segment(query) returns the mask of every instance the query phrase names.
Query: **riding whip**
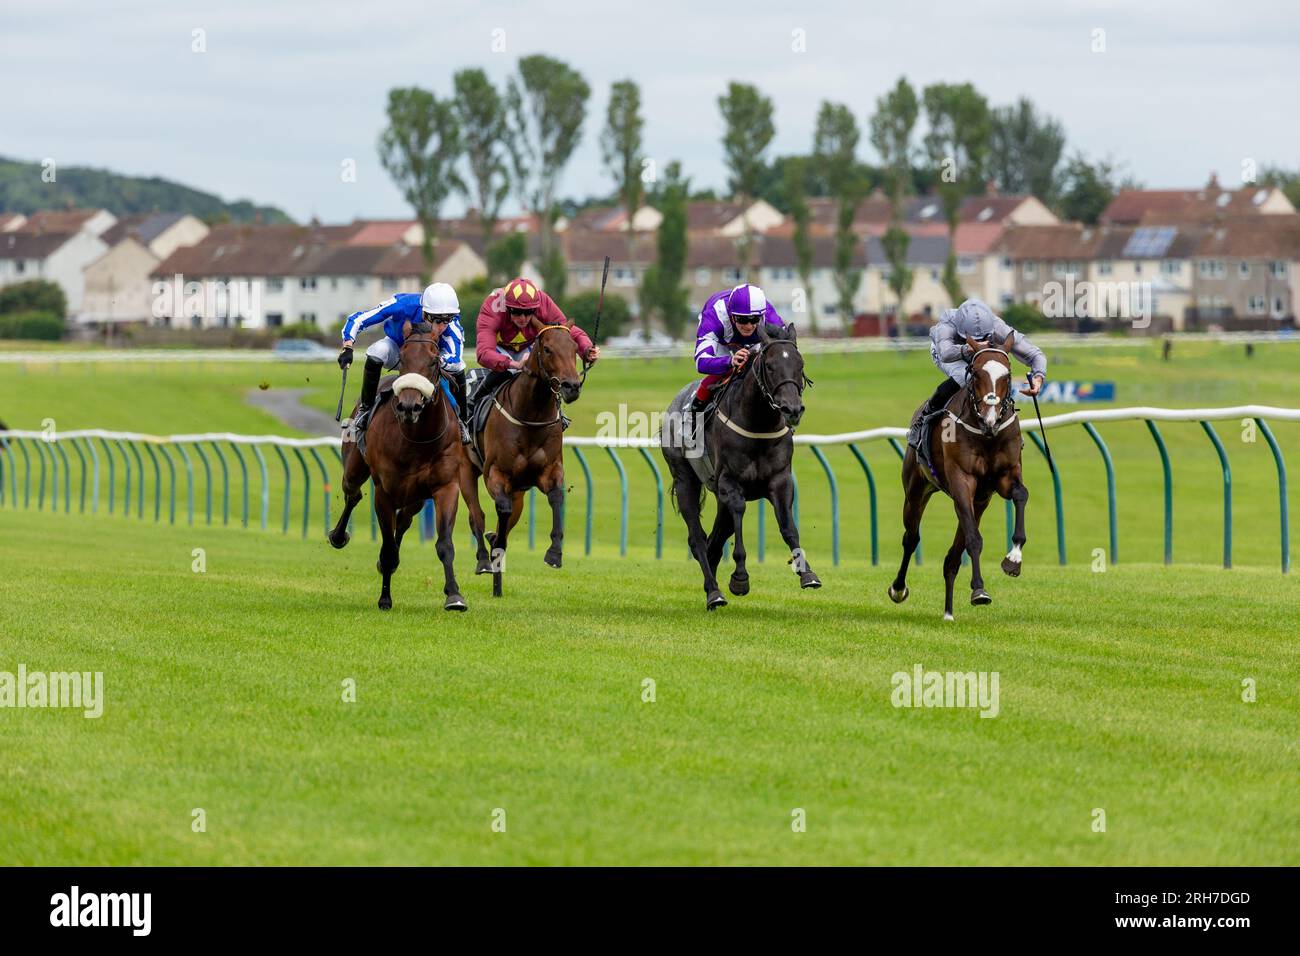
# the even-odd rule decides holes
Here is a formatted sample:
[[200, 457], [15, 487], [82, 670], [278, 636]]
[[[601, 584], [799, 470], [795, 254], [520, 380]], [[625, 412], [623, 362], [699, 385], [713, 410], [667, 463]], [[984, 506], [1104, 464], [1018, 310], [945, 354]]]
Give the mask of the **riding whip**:
[[342, 385], [335, 417], [336, 422], [341, 422], [341, 416], [343, 408], [343, 403], [346, 391], [346, 383], [348, 371], [350, 364], [343, 367], [342, 372]]
[[[610, 266], [611, 258], [607, 254], [604, 258], [603, 271], [596, 313], [592, 335], [593, 346], [597, 343], [600, 318], [603, 307], [603, 300]], [[584, 383], [587, 372], [590, 366], [584, 359], [584, 365], [582, 378]]]
[[[1050, 470], [1053, 475], [1055, 474], [1054, 464], [1050, 452], [1050, 448], [1047, 441], [1046, 432], [1042, 422], [1041, 414], [1036, 393], [1032, 397], [1042, 436], [1043, 443]], [[1031, 389], [1033, 388], [1032, 374], [1027, 374], [1027, 381]]]

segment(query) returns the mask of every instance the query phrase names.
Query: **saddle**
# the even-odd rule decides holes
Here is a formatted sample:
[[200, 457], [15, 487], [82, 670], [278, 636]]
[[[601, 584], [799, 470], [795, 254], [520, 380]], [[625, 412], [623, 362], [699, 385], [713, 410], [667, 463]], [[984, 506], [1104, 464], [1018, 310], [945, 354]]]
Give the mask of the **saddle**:
[[[714, 418], [721, 398], [736, 378], [734, 374], [729, 376], [712, 390], [704, 408], [696, 417], [691, 438], [692, 445], [698, 449], [698, 454], [687, 454], [686, 458], [702, 483], [711, 491], [716, 492], [716, 471], [705, 440], [708, 428]], [[679, 410], [681, 420], [684, 424], [695, 394], [702, 380], [696, 380], [683, 394], [683, 403]]]
[[924, 466], [932, 482], [941, 489], [944, 487], [932, 464], [930, 450], [931, 445], [930, 438], [935, 422], [947, 415], [946, 408], [937, 410], [923, 417], [924, 402], [915, 412], [907, 438], [907, 443], [916, 450], [917, 456]]
[[393, 384], [399, 376], [395, 374], [390, 374], [382, 378], [379, 384], [374, 405], [369, 408], [363, 410], [349, 421], [348, 427], [344, 434], [344, 441], [348, 441], [350, 436], [355, 443], [360, 454], [364, 456], [366, 448], [366, 436], [369, 424], [377, 409], [386, 403], [391, 398]]
[[492, 408], [492, 399], [509, 380], [503, 381], [486, 392], [482, 389], [490, 373], [489, 369], [479, 367], [466, 370], [466, 401], [471, 410], [467, 422], [471, 442], [467, 449], [476, 467], [481, 467], [483, 458], [479, 443]]

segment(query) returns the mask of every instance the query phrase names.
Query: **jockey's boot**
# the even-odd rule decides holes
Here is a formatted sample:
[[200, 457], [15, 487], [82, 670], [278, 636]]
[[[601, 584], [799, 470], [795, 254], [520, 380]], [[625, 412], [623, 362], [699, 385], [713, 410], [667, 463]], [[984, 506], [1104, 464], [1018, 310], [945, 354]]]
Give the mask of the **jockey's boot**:
[[453, 395], [456, 405], [457, 418], [462, 445], [470, 445], [471, 439], [467, 423], [468, 415], [465, 374], [462, 370], [459, 374], [452, 374], [450, 378]]
[[366, 411], [374, 406], [380, 378], [383, 370], [383, 363], [376, 359], [368, 357], [363, 370], [363, 379], [357, 415], [358, 418]]
[[915, 447], [919, 445], [921, 427], [923, 422], [932, 415], [946, 407], [949, 400], [960, 390], [960, 386], [951, 378], [945, 378], [939, 385], [931, 396], [918, 411], [912, 420], [907, 438], [907, 443]]
[[707, 405], [707, 399], [702, 399], [697, 394], [692, 400], [691, 404], [688, 411], [687, 421], [683, 423], [683, 436], [689, 438], [693, 438], [696, 424], [703, 413]]

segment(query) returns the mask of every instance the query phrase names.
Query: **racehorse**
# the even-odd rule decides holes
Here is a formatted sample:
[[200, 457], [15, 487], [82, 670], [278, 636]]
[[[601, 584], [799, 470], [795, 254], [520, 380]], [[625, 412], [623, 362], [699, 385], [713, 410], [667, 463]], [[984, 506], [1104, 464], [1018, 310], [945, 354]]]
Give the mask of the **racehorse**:
[[396, 380], [392, 380], [390, 396], [379, 395], [365, 430], [364, 455], [354, 440], [343, 443], [343, 476], [344, 510], [327, 540], [336, 548], [344, 548], [351, 537], [345, 528], [367, 480], [374, 476], [375, 510], [382, 538], [377, 568], [383, 578], [378, 607], [385, 611], [392, 607], [390, 580], [398, 566], [402, 537], [429, 497], [434, 501], [437, 535], [436, 552], [444, 568], [444, 610], [463, 611], [468, 608], [455, 579], [453, 533], [458, 504], [460, 470], [464, 455], [452, 403], [441, 384], [440, 351], [428, 322], [406, 324]]
[[[460, 487], [470, 512], [471, 529], [477, 539], [476, 574], [493, 573], [493, 596], [502, 597], [508, 534], [521, 517], [524, 492], [533, 487], [545, 494], [552, 511], [551, 543], [543, 559], [550, 568], [562, 567], [564, 488], [561, 404], [577, 400], [583, 383], [576, 372], [578, 349], [566, 325], [547, 325], [533, 318], [537, 334], [522, 370], [493, 395], [479, 399], [492, 402], [481, 434], [475, 435], [475, 444], [481, 455], [480, 461], [466, 455], [461, 467]], [[479, 501], [478, 482], [480, 475], [497, 512], [496, 533], [486, 534], [486, 517]]]
[[[806, 562], [793, 516], [793, 430], [804, 414], [803, 389], [812, 382], [805, 376], [803, 359], [797, 347], [794, 325], [772, 327], [759, 323], [760, 349], [721, 391], [715, 414], [687, 441], [684, 426], [698, 381], [681, 390], [667, 410], [660, 448], [673, 477], [673, 500], [687, 527], [689, 549], [703, 571], [707, 610], [727, 605], [715, 578], [725, 542], [734, 535], [734, 570], [728, 588], [736, 596], [746, 595], [750, 588], [742, 530], [747, 500], [770, 500], [783, 538], [792, 551], [791, 562], [803, 588], [819, 588], [822, 583]], [[690, 462], [703, 451], [714, 468], [712, 486], [719, 505], [712, 530], [706, 538], [700, 520], [705, 484]]]
[[967, 339], [970, 360], [967, 385], [947, 402], [942, 423], [936, 421], [929, 434], [932, 475], [910, 445], [904, 457], [902, 474], [905, 496], [903, 512], [903, 554], [899, 571], [888, 592], [895, 604], [907, 599], [906, 577], [909, 561], [920, 540], [919, 526], [929, 497], [938, 489], [951, 496], [958, 520], [958, 530], [944, 560], [945, 596], [944, 620], [953, 621], [953, 592], [963, 549], [971, 558], [971, 605], [991, 604], [992, 598], [985, 590], [980, 565], [982, 538], [978, 524], [994, 492], [1015, 503], [1013, 546], [1000, 565], [1008, 576], [1019, 576], [1025, 540], [1024, 516], [1028, 493], [1021, 476], [1021, 435], [1011, 390], [1011, 359], [1012, 336], [999, 347]]

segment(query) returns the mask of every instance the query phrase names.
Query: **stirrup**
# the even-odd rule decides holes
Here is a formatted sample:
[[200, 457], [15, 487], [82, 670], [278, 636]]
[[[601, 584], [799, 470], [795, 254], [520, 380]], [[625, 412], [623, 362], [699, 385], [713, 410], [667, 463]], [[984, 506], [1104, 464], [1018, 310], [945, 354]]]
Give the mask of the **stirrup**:
[[462, 420], [458, 419], [459, 430], [462, 444], [467, 446], [471, 444], [471, 438], [467, 424]]

